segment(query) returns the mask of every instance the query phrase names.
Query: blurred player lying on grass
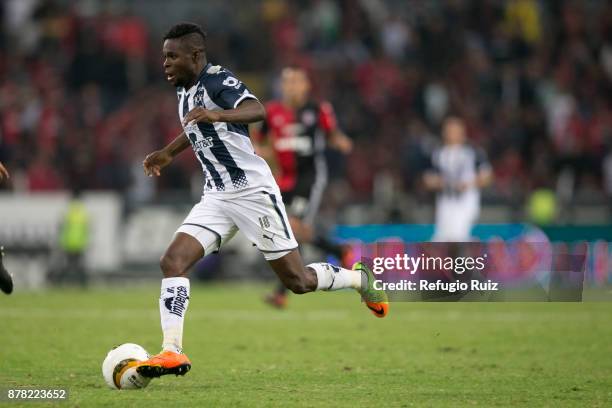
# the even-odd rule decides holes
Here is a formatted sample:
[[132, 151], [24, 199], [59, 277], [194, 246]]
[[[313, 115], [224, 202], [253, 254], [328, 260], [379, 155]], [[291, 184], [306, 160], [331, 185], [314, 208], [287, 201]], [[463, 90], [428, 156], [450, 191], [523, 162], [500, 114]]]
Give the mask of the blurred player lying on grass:
[[297, 242], [289, 224], [279, 189], [266, 161], [255, 154], [249, 135], [247, 124], [264, 120], [266, 112], [263, 106], [241, 81], [225, 68], [209, 63], [206, 56], [206, 35], [198, 25], [186, 23], [176, 25], [164, 36], [163, 53], [163, 66], [166, 79], [177, 89], [178, 109], [184, 132], [165, 147], [146, 156], [143, 165], [146, 174], [159, 176], [163, 168], [172, 162], [175, 156], [190, 146], [201, 163], [205, 177], [203, 198], [193, 208], [177, 231], [160, 262], [163, 276], [159, 303], [163, 336], [162, 352], [139, 364], [138, 372], [147, 377], [156, 377], [168, 374], [184, 375], [191, 367], [191, 363], [182, 350], [182, 340], [184, 316], [189, 304], [190, 284], [187, 275], [190, 267], [203, 256], [218, 251], [239, 229], [257, 246], [285, 286], [295, 293], [300, 294], [321, 290], [325, 291], [352, 288], [358, 291], [369, 309], [378, 317], [384, 317], [389, 309], [385, 291], [373, 289], [374, 275], [363, 263], [357, 263], [351, 270], [325, 263], [315, 263], [304, 266], [299, 252]]
[[[0, 246], [0, 288], [4, 293], [8, 294], [12, 293], [13, 289], [13, 282], [11, 276], [6, 269], [3, 264], [3, 259], [4, 255], [2, 246]], [[0, 181], [6, 178], [7, 179], [9, 178], [9, 174], [4, 166], [0, 161]]]

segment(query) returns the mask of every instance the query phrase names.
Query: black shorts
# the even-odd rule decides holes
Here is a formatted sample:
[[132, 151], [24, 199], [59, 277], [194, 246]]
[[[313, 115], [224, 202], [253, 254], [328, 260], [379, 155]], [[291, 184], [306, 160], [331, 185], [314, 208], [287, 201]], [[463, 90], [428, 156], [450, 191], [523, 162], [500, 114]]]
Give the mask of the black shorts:
[[287, 212], [289, 216], [298, 218], [309, 224], [313, 224], [320, 205], [321, 199], [326, 186], [326, 177], [316, 176], [303, 176], [299, 177], [293, 189], [289, 191], [282, 192], [283, 201]]

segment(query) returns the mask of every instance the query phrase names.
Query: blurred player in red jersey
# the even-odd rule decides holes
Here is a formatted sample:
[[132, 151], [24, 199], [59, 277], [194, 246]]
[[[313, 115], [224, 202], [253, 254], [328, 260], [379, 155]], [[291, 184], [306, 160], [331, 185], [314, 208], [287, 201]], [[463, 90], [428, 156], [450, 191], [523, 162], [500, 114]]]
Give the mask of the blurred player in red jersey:
[[[298, 67], [287, 67], [282, 70], [281, 79], [282, 100], [266, 103], [267, 118], [258, 137], [257, 150], [259, 155], [266, 159], [270, 164], [282, 194], [283, 200], [288, 211], [290, 223], [298, 243], [311, 243], [339, 259], [346, 265], [349, 260], [348, 250], [324, 237], [316, 235], [313, 228], [314, 221], [322, 196], [327, 184], [327, 166], [325, 160], [325, 150], [328, 145], [347, 155], [352, 149], [352, 141], [338, 128], [334, 111], [330, 103], [314, 101], [310, 95], [311, 86], [306, 70]], [[287, 290], [284, 285], [279, 285], [276, 291], [267, 297], [266, 301], [277, 308], [286, 306]]]
[[[2, 246], [0, 246], [0, 290], [7, 294], [11, 293], [13, 289], [13, 282], [11, 276], [5, 268], [2, 261], [4, 255]], [[8, 172], [0, 161], [0, 180], [1, 182], [4, 178], [8, 179], [10, 177]]]

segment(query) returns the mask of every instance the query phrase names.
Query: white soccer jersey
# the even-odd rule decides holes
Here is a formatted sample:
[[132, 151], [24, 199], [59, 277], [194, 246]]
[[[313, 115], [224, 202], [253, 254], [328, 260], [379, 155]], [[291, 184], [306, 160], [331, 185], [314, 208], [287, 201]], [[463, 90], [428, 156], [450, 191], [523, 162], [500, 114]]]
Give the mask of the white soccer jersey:
[[[438, 193], [436, 203], [436, 229], [433, 240], [438, 241], [458, 242], [470, 240], [472, 228], [478, 217], [480, 206], [480, 194], [478, 188], [473, 184], [479, 171], [490, 168], [483, 150], [476, 149], [469, 145], [460, 145], [444, 146], [434, 152], [431, 162], [432, 170], [438, 173], [443, 178], [445, 187]], [[460, 186], [464, 183], [472, 184], [467, 190], [461, 191]]]
[[[219, 122], [212, 123], [191, 123], [183, 126], [185, 133], [189, 139], [196, 156], [201, 163], [205, 176], [204, 193], [228, 197], [241, 195], [257, 190], [276, 192], [278, 188], [270, 169], [265, 160], [255, 154], [250, 138], [247, 125]], [[213, 111], [235, 109], [245, 98], [257, 99], [240, 80], [225, 68], [207, 63], [197, 81], [190, 89], [177, 88], [179, 116], [182, 122], [187, 113], [198, 106]]]
[[433, 154], [431, 163], [433, 170], [439, 174], [444, 180], [445, 187], [438, 195], [438, 199], [445, 199], [449, 198], [458, 199], [468, 196], [472, 196], [479, 197], [479, 192], [477, 187], [473, 185], [463, 192], [459, 190], [459, 186], [463, 183], [473, 183], [479, 171], [490, 168], [485, 154], [481, 149], [477, 149], [467, 144], [462, 145], [446, 145], [436, 150]]

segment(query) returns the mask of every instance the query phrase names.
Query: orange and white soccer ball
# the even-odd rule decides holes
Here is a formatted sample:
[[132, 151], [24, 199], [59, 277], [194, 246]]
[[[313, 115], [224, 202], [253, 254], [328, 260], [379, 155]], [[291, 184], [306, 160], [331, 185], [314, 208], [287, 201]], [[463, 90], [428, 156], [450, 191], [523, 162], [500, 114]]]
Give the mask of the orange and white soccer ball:
[[149, 355], [147, 351], [139, 345], [131, 343], [125, 343], [110, 350], [102, 364], [102, 373], [107, 384], [114, 389], [139, 389], [144, 388], [150, 383], [150, 378], [141, 376], [136, 370], [137, 363], [149, 359]]

